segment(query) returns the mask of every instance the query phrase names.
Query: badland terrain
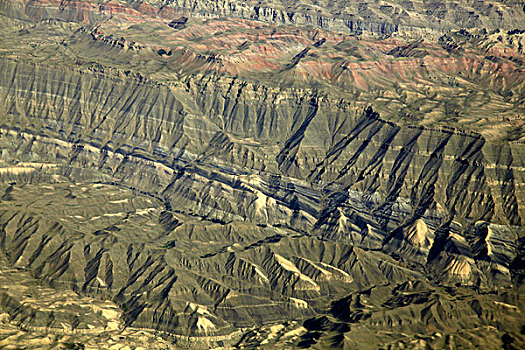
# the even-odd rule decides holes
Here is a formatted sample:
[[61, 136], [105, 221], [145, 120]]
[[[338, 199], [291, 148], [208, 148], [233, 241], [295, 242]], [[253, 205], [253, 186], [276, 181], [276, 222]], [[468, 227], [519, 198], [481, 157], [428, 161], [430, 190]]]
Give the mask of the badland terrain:
[[256, 348], [279, 349], [524, 348], [525, 344], [525, 14], [525, 1], [479, 0], [328, 1], [180, 0], [0, 0], [0, 349], [102, 349]]

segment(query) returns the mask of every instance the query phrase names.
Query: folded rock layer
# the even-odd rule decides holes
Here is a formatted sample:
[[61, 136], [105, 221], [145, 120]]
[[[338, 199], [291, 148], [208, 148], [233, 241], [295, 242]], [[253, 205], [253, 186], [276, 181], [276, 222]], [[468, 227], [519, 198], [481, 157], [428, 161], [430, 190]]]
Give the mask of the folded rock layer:
[[[496, 1], [327, 3], [293, 2], [190, 2], [178, 1], [42, 2], [2, 0], [0, 4], [4, 35], [0, 40], [0, 243], [5, 281], [0, 280], [0, 347], [32, 338], [34, 343], [96, 346], [111, 339], [140, 348], [162, 333], [158, 346], [175, 347], [189, 343], [199, 347], [309, 347], [328, 348], [428, 346], [515, 346], [523, 343], [523, 285], [525, 190], [523, 31], [518, 28], [524, 15], [521, 5]], [[33, 296], [27, 286], [40, 286], [43, 294]]]

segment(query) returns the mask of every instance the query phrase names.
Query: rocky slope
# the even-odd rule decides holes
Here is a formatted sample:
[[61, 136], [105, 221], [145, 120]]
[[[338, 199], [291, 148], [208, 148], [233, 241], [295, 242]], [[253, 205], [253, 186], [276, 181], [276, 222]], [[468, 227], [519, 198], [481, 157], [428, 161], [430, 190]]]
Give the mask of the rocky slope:
[[216, 2], [203, 0], [190, 1], [184, 0], [112, 1], [83, 1], [73, 0], [66, 3], [53, 0], [48, 0], [41, 2], [22, 0], [15, 1], [3, 0], [2, 4], [11, 16], [16, 16], [38, 20], [59, 18], [63, 20], [93, 23], [118, 14], [124, 14], [128, 19], [141, 14], [170, 20], [176, 14], [201, 18], [233, 18], [255, 20], [277, 25], [287, 25], [315, 27], [344, 33], [386, 35], [398, 32], [413, 32], [422, 35], [462, 28], [512, 29], [519, 28], [525, 19], [524, 2], [520, 0], [505, 1], [499, 0], [472, 1], [466, 0], [445, 1], [441, 0], [367, 1], [294, 1], [286, 0], [256, 1], [252, 0], [246, 1], [225, 0]]
[[[4, 314], [0, 343], [15, 346], [28, 339], [50, 348], [85, 343], [88, 347], [107, 339], [140, 348], [162, 333], [167, 346], [236, 347], [313, 347], [494, 346], [522, 346], [523, 306], [525, 190], [525, 85], [521, 5], [493, 1], [425, 2], [328, 4], [269, 2], [262, 6], [248, 2], [42, 2], [1, 0], [0, 51], [0, 135], [1, 155], [0, 248], [6, 271], [23, 271], [24, 276], [13, 276], [14, 286], [1, 282], [0, 306]], [[28, 282], [47, 291], [32, 301], [15, 290], [25, 290]], [[107, 300], [106, 313], [85, 306]], [[433, 34], [414, 41], [421, 31], [424, 27]], [[45, 298], [53, 292], [66, 301]], [[99, 334], [88, 342], [84, 334]]]

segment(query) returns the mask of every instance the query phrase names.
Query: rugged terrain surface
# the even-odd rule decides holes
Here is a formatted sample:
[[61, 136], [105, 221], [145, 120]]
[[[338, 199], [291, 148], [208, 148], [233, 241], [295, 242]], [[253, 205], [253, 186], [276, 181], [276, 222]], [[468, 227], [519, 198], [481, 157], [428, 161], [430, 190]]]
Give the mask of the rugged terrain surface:
[[165, 348], [194, 347], [343, 348], [519, 348], [524, 346], [525, 210], [525, 3], [521, 1], [328, 1], [324, 2], [178, 1], [0, 1], [0, 346], [7, 348]]

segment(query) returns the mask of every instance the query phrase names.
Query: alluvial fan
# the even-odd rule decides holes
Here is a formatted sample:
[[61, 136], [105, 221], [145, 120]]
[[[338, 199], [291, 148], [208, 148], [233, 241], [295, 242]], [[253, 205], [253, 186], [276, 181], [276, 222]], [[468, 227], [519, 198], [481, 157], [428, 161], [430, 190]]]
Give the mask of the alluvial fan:
[[525, 348], [525, 48], [525, 1], [414, 1], [260, 1], [0, 0], [0, 349], [92, 349], [265, 348], [270, 349]]

